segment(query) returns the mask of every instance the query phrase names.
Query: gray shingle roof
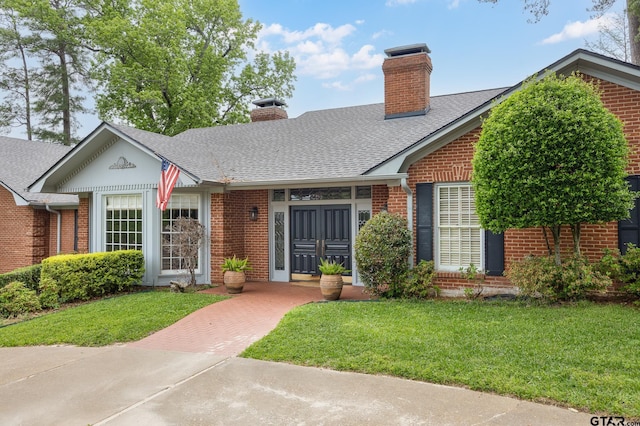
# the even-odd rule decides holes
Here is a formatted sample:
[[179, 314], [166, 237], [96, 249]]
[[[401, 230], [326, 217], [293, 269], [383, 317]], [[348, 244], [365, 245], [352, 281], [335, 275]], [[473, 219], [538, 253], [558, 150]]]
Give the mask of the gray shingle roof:
[[69, 152], [71, 148], [63, 145], [32, 141], [8, 137], [0, 137], [0, 180], [4, 185], [31, 203], [77, 204], [78, 198], [74, 195], [30, 193], [25, 189], [53, 165], [57, 161]]
[[208, 181], [229, 182], [267, 182], [280, 180], [353, 178], [358, 176], [428, 136], [434, 132], [497, 96], [505, 90], [505, 88], [431, 97], [431, 109], [423, 116], [390, 119], [384, 120], [384, 103], [308, 112], [296, 118], [189, 130], [172, 137], [163, 136], [118, 125], [114, 127], [201, 179]]

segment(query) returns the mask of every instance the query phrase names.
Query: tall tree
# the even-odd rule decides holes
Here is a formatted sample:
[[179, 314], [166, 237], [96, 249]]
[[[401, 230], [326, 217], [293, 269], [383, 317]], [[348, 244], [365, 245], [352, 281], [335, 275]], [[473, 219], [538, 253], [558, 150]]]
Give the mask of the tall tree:
[[0, 0], [0, 13], [2, 17], [0, 32], [0, 41], [4, 53], [2, 57], [4, 68], [2, 83], [5, 98], [11, 106], [11, 113], [4, 116], [6, 124], [26, 126], [27, 137], [68, 144], [76, 142], [74, 132], [77, 127], [77, 114], [86, 111], [81, 94], [89, 89], [88, 74], [85, 66], [88, 62], [86, 50], [82, 45], [82, 35], [81, 18], [83, 11], [79, 0]]
[[588, 49], [629, 63], [631, 59], [629, 30], [626, 14], [620, 13], [615, 13], [611, 19], [599, 26], [599, 36], [597, 40], [593, 42], [585, 41], [585, 46]]
[[[633, 64], [640, 65], [640, 0], [626, 0], [626, 10], [631, 46], [631, 61]], [[524, 9], [532, 14], [534, 23], [538, 21], [549, 13], [549, 7], [552, 0], [522, 0], [524, 4]], [[593, 7], [590, 9], [599, 17], [611, 8], [615, 4], [616, 0], [592, 0]], [[478, 0], [479, 2], [492, 3], [496, 3], [500, 0]]]
[[80, 91], [89, 89], [86, 65], [88, 61], [82, 42], [81, 36], [83, 32], [81, 24], [82, 9], [76, 0], [32, 0], [21, 4], [20, 14], [28, 21], [28, 28], [34, 38], [31, 47], [34, 57], [38, 59], [40, 66], [38, 78], [34, 86], [37, 98], [34, 105], [34, 111], [40, 115], [39, 126], [34, 132], [39, 139], [54, 141], [68, 145], [77, 141], [74, 135], [77, 126], [78, 114], [86, 111], [83, 102], [84, 98]]
[[87, 22], [87, 30], [99, 54], [93, 71], [102, 91], [97, 97], [97, 109], [102, 119], [121, 120], [138, 128], [172, 136], [187, 129], [248, 121], [248, 102], [260, 97], [288, 98], [292, 95], [295, 63], [288, 53], [258, 54], [249, 63], [246, 52], [252, 49], [261, 25], [251, 20], [243, 20], [237, 0], [136, 0], [129, 2], [122, 0], [94, 0], [90, 7], [90, 18]]
[[31, 77], [33, 70], [28, 63], [28, 47], [31, 42], [30, 36], [21, 34], [24, 30], [17, 12], [9, 7], [0, 8], [0, 60], [4, 65], [0, 71], [0, 89], [2, 93], [2, 103], [0, 107], [0, 127], [5, 129], [24, 126], [28, 141], [33, 139], [31, 88]]
[[528, 81], [522, 89], [495, 105], [487, 119], [483, 122], [481, 135], [475, 147], [472, 178], [475, 191], [477, 213], [483, 228], [499, 233], [510, 228], [548, 227], [553, 235], [556, 263], [560, 265], [560, 232], [563, 225], [571, 227], [575, 254], [580, 255], [581, 224], [615, 221], [628, 217], [634, 198], [625, 181], [628, 147], [620, 120], [603, 106], [597, 88], [576, 75], [565, 77], [550, 74], [539, 81]]

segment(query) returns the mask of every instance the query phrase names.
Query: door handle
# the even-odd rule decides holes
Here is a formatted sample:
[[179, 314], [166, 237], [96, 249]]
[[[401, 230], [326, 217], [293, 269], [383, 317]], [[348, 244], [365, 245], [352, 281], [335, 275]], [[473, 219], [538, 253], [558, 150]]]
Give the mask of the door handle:
[[323, 255], [321, 254], [320, 245], [320, 240], [316, 240], [315, 245], [315, 246], [316, 255]]
[[326, 249], [326, 244], [325, 240], [322, 240], [322, 256], [324, 259], [325, 255]]

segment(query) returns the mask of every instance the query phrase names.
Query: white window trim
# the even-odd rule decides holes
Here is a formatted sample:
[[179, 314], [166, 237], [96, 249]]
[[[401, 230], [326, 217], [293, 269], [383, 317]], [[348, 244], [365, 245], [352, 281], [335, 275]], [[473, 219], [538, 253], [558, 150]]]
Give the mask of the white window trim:
[[[449, 272], [459, 272], [461, 268], [466, 269], [469, 265], [441, 265], [440, 260], [441, 256], [440, 249], [440, 188], [450, 188], [471, 187], [471, 184], [467, 182], [459, 182], [457, 183], [438, 183], [434, 185], [434, 233], [435, 251], [434, 255], [435, 261], [435, 269], [440, 271]], [[480, 271], [484, 271], [486, 254], [485, 245], [484, 231], [479, 225], [480, 235], [480, 263], [473, 265]]]

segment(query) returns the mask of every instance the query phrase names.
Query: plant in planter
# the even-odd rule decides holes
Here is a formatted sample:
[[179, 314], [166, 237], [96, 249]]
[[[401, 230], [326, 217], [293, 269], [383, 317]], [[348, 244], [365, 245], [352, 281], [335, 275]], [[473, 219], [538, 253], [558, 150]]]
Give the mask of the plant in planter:
[[250, 271], [251, 267], [249, 263], [248, 257], [243, 259], [238, 258], [234, 255], [233, 257], [224, 259], [222, 266], [222, 270], [224, 274], [224, 283], [229, 294], [234, 294], [242, 292], [244, 284], [246, 281], [245, 271]]
[[342, 290], [343, 284], [342, 274], [350, 272], [350, 270], [346, 269], [342, 264], [335, 261], [336, 260], [321, 259], [320, 264], [318, 268], [322, 274], [320, 281], [320, 287], [324, 300], [335, 300], [339, 299]]

